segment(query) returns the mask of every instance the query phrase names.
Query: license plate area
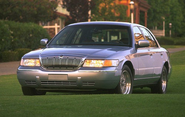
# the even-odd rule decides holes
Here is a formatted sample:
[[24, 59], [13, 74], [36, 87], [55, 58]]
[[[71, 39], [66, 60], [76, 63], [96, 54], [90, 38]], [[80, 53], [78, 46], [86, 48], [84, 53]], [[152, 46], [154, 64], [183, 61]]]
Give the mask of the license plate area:
[[57, 81], [67, 81], [68, 79], [68, 75], [63, 74], [65, 75], [61, 74], [63, 75], [55, 75], [49, 74], [48, 79], [48, 80]]

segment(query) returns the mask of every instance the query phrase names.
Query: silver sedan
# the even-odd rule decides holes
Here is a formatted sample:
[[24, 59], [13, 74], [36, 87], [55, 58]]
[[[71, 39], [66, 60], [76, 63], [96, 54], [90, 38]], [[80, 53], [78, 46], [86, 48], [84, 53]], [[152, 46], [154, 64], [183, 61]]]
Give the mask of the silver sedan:
[[131, 94], [134, 87], [150, 87], [152, 93], [159, 93], [163, 94], [166, 93], [167, 85], [171, 71], [171, 66], [169, 60], [168, 51], [160, 46], [155, 37], [149, 29], [141, 25], [121, 22], [84, 22], [80, 23], [70, 24], [60, 31], [52, 40], [44, 39], [41, 40], [41, 44], [46, 46], [42, 49], [29, 52], [22, 57], [21, 63], [17, 71], [17, 77], [21, 85], [23, 94], [26, 95], [43, 95], [50, 91], [59, 91], [70, 90], [74, 91], [78, 90], [82, 91], [87, 90], [99, 90], [97, 89], [113, 90], [117, 93], [124, 94]]

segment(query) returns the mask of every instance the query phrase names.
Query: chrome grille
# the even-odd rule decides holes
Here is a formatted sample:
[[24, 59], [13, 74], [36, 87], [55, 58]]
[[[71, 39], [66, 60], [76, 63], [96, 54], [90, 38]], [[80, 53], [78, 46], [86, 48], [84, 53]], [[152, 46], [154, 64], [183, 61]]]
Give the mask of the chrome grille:
[[42, 57], [41, 62], [43, 67], [48, 70], [75, 70], [83, 64], [83, 58], [78, 57], [64, 56], [53, 56], [49, 57]]

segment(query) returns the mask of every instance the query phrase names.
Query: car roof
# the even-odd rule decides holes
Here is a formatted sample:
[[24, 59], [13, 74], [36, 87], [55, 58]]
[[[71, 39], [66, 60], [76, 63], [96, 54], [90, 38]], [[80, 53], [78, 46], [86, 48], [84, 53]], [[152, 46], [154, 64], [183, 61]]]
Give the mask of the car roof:
[[91, 22], [82, 22], [70, 24], [67, 26], [71, 26], [82, 25], [115, 25], [122, 26], [126, 26], [130, 27], [136, 25], [140, 26], [141, 25], [127, 22], [123, 22], [109, 21], [93, 21]]

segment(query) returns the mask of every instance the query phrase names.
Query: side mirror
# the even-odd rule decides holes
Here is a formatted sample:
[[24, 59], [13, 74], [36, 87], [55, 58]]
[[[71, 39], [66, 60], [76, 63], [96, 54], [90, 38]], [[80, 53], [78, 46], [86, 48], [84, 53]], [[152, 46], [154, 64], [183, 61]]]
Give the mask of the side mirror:
[[41, 39], [40, 42], [40, 44], [44, 46], [48, 43], [48, 39]]
[[139, 40], [137, 46], [138, 47], [149, 47], [149, 41], [147, 40]]

